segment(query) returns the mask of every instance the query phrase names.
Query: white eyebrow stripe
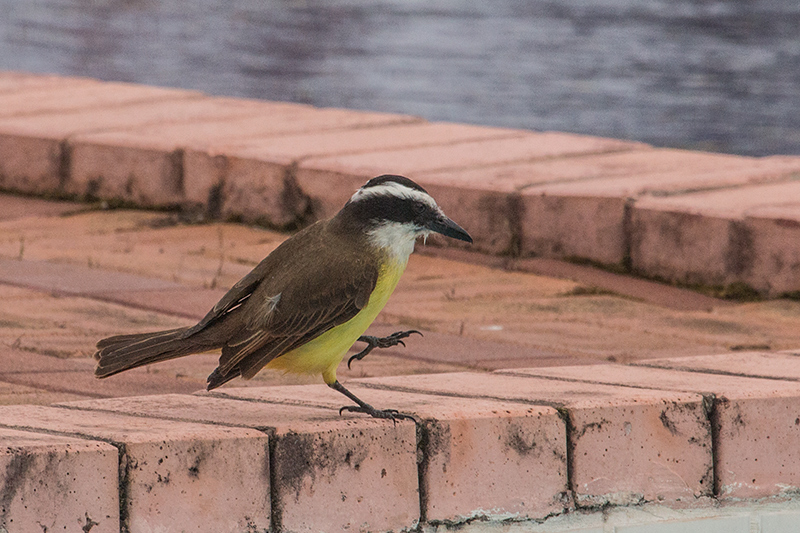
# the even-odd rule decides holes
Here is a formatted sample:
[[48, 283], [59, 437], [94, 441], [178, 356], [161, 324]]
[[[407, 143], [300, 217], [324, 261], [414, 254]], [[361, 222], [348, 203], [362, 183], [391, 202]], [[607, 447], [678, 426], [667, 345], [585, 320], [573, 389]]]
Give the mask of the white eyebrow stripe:
[[376, 196], [392, 196], [416, 200], [424, 203], [434, 208], [438, 207], [434, 199], [429, 195], [423, 192], [395, 182], [387, 182], [382, 184], [364, 189], [364, 187], [356, 191], [351, 198], [353, 202]]

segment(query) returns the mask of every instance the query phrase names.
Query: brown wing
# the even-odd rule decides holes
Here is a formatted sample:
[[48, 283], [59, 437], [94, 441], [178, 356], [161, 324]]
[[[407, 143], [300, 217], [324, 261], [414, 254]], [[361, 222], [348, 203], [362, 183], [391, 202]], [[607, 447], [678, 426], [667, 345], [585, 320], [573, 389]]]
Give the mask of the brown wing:
[[209, 378], [209, 389], [239, 375], [250, 378], [271, 360], [353, 318], [367, 303], [377, 281], [379, 266], [375, 257], [363, 257], [364, 249], [320, 231], [314, 238], [307, 238], [301, 249], [280, 258], [288, 267], [273, 269], [266, 273], [246, 298], [228, 312], [238, 326], [223, 347], [219, 366]]

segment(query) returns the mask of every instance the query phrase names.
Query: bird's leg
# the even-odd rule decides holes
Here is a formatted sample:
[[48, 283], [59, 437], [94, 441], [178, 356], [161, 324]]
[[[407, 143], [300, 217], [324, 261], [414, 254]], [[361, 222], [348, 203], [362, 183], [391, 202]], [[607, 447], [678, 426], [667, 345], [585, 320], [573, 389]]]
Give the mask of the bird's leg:
[[415, 333], [422, 336], [422, 333], [416, 330], [409, 330], [397, 332], [385, 337], [379, 337], [363, 335], [358, 338], [357, 341], [367, 343], [367, 346], [361, 351], [349, 358], [347, 365], [349, 369], [353, 360], [361, 360], [375, 348], [388, 348], [399, 344], [405, 347], [405, 343], [401, 340]]
[[392, 409], [384, 410], [378, 410], [360, 399], [347, 389], [337, 380], [327, 386], [343, 394], [357, 404], [357, 406], [345, 406], [339, 409], [340, 416], [344, 411], [362, 413], [367, 414], [375, 418], [386, 419], [395, 421], [404, 419], [416, 421], [411, 415], [400, 413], [396, 410]]

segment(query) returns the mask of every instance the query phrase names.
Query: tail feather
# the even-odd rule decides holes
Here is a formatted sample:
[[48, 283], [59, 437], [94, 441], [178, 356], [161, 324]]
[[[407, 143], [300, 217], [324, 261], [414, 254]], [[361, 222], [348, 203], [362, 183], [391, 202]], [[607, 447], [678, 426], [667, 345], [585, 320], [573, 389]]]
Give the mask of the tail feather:
[[216, 388], [229, 381], [241, 375], [237, 368], [232, 369], [231, 371], [226, 374], [221, 374], [219, 367], [218, 367], [208, 376], [207, 381], [207, 385], [206, 389], [209, 391]]
[[100, 340], [97, 344], [98, 351], [94, 354], [97, 364], [95, 371], [95, 376], [101, 378], [107, 377], [129, 369], [157, 362], [164, 361], [207, 350], [214, 346], [204, 346], [198, 342], [194, 342], [189, 338], [184, 338], [184, 333], [188, 328], [177, 329], [147, 333], [115, 336]]

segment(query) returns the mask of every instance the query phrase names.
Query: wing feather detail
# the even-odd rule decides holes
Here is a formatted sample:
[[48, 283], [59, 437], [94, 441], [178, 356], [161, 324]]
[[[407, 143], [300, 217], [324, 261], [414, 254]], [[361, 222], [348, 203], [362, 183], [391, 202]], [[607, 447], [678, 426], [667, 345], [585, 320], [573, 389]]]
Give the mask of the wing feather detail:
[[274, 252], [224, 296], [218, 305], [196, 327], [206, 327], [223, 319], [230, 334], [223, 348], [214, 379], [223, 382], [238, 374], [249, 379], [270, 361], [310, 341], [329, 330], [350, 320], [367, 304], [376, 285], [380, 267], [378, 257], [363, 257], [365, 249], [352, 241], [337, 240], [329, 234], [318, 231], [305, 237], [302, 248], [287, 250], [278, 257], [279, 263], [270, 265], [268, 260], [276, 256]]

